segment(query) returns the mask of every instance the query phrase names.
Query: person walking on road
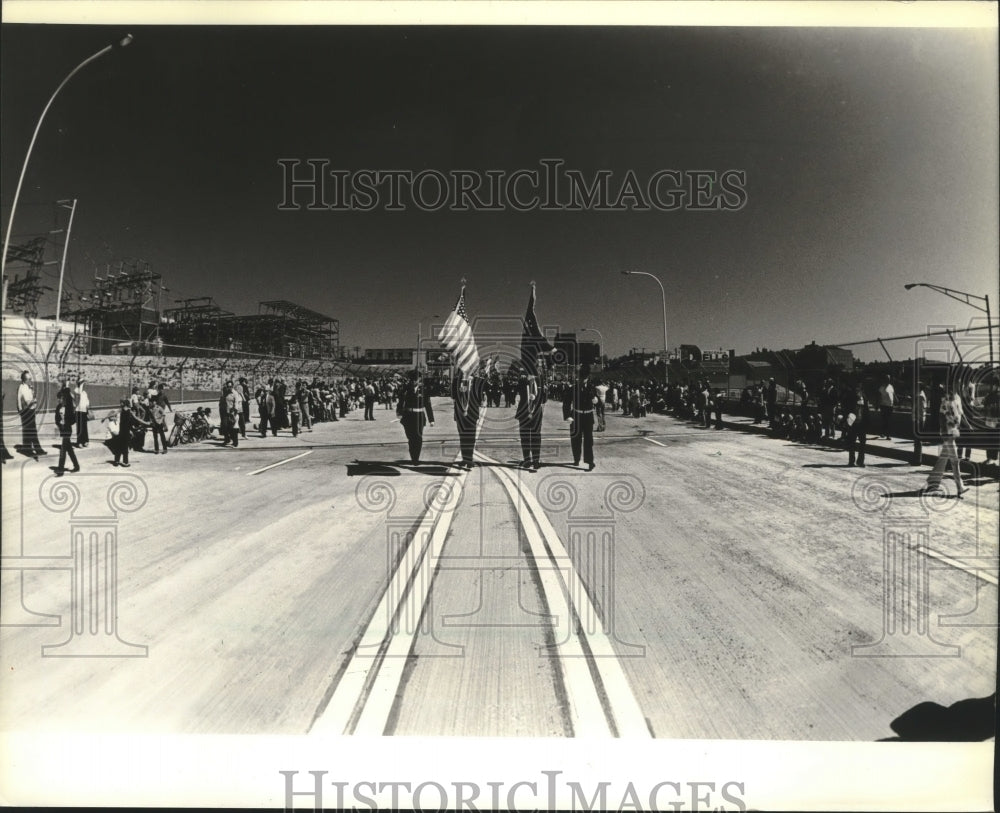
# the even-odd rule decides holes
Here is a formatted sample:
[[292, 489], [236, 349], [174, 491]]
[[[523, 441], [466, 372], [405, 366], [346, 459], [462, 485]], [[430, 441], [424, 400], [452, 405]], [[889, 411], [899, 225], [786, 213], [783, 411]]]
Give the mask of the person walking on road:
[[243, 396], [242, 387], [237, 383], [227, 382], [235, 404], [236, 412], [234, 419], [235, 437], [237, 438], [242, 435], [245, 439], [245, 425], [243, 422]]
[[913, 407], [913, 426], [914, 444], [912, 465], [919, 467], [922, 463], [923, 434], [926, 430], [927, 417], [929, 404], [927, 389], [923, 383], [918, 382]]
[[699, 384], [698, 403], [699, 407], [699, 415], [703, 428], [708, 429], [711, 425], [711, 409], [712, 405], [710, 388], [707, 381], [701, 381]]
[[609, 387], [602, 382], [596, 385], [595, 389], [597, 393], [598, 399], [595, 405], [596, 428], [595, 431], [601, 432], [606, 430], [605, 408], [607, 395]]
[[455, 420], [458, 433], [463, 467], [469, 470], [472, 466], [477, 432], [482, 403], [485, 393], [485, 379], [479, 375], [468, 376], [459, 368], [455, 373], [452, 384], [452, 394]]
[[164, 408], [158, 400], [154, 399], [150, 405], [149, 414], [150, 426], [152, 431], [154, 442], [154, 454], [160, 454], [160, 447], [162, 442], [162, 453], [166, 455], [168, 448], [166, 433], [166, 413]]
[[848, 466], [865, 467], [866, 433], [866, 424], [868, 417], [869, 406], [861, 383], [858, 383], [853, 392], [848, 391], [848, 395], [844, 400], [842, 407], [846, 418], [846, 445], [849, 456]]
[[75, 388], [75, 420], [77, 431], [77, 446], [80, 448], [87, 448], [89, 441], [89, 429], [88, 425], [90, 404], [89, 395], [85, 388], [85, 382], [82, 377], [77, 380]]
[[20, 376], [21, 382], [17, 391], [17, 408], [22, 424], [22, 445], [25, 453], [32, 456], [36, 459], [40, 455], [48, 454], [39, 441], [36, 419], [37, 403], [34, 391], [31, 385], [32, 379], [30, 374], [26, 369]]
[[168, 410], [173, 413], [172, 405], [164, 390], [165, 386], [162, 382], [156, 386], [155, 393], [151, 400], [149, 412], [151, 427], [154, 439], [154, 453], [160, 454], [159, 447], [162, 440], [162, 453], [166, 455], [168, 448], [166, 433], [166, 414]]
[[[9, 460], [13, 459], [13, 457], [7, 449], [3, 436], [3, 431], [2, 408], [0, 408], [0, 463], [4, 464]], [[0, 404], [1, 406], [4, 399], [5, 401], [5, 395], [0, 392]]]
[[546, 399], [545, 387], [540, 385], [536, 377], [532, 375], [521, 374], [516, 392], [515, 416], [518, 421], [522, 455], [522, 466], [536, 472], [540, 464], [541, 430]]
[[950, 463], [959, 499], [969, 489], [962, 484], [956, 441], [960, 436], [960, 428], [964, 416], [961, 398], [957, 391], [952, 386], [941, 401], [939, 416], [939, 429], [941, 441], [941, 447], [937, 461], [929, 474], [925, 492], [943, 491], [942, 481], [946, 470]]
[[579, 380], [566, 390], [563, 399], [563, 420], [571, 423], [570, 432], [571, 446], [575, 465], [580, 466], [581, 455], [590, 472], [596, 467], [593, 448], [593, 435], [595, 420], [595, 406], [597, 402], [597, 391], [590, 381], [590, 366], [585, 364], [580, 367]]
[[776, 426], [778, 418], [777, 403], [777, 386], [774, 378], [769, 378], [768, 384], [764, 393], [764, 415], [767, 418], [772, 429]]
[[886, 374], [883, 378], [883, 381], [879, 388], [879, 410], [881, 418], [881, 427], [884, 438], [892, 440], [890, 435], [893, 410], [895, 403], [895, 394], [890, 375]]
[[422, 446], [423, 433], [425, 424], [434, 425], [434, 417], [430, 399], [426, 396], [423, 384], [417, 370], [410, 370], [409, 375], [409, 380], [402, 388], [396, 409], [407, 438], [410, 457], [413, 464], [419, 463]]
[[74, 473], [80, 471], [80, 466], [74, 451], [72, 443], [73, 426], [76, 420], [76, 407], [72, 392], [68, 386], [64, 385], [57, 395], [57, 403], [55, 413], [55, 420], [60, 436], [60, 447], [59, 460], [55, 472], [56, 476], [62, 476], [66, 471], [65, 466], [67, 455], [74, 466], [70, 471]]
[[147, 425], [133, 413], [131, 399], [122, 399], [119, 415], [109, 428], [113, 435], [107, 443], [114, 455], [113, 465], [118, 466], [129, 467], [129, 452], [133, 431]]
[[275, 415], [275, 411], [276, 405], [274, 393], [271, 386], [262, 386], [257, 392], [257, 398], [259, 418], [259, 425], [260, 435], [262, 438], [266, 437], [269, 422], [273, 436], [277, 436], [277, 423]]
[[724, 430], [722, 414], [725, 398], [724, 392], [721, 388], [715, 390], [715, 393], [712, 402], [714, 410], [715, 422], [714, 428], [717, 430]]
[[248, 383], [246, 377], [240, 377], [238, 383], [238, 388], [241, 399], [240, 434], [242, 438], [246, 439], [246, 427], [250, 422], [250, 393]]
[[219, 407], [220, 432], [224, 438], [223, 446], [228, 446], [231, 442], [233, 447], [237, 448], [239, 444], [239, 415], [241, 411], [239, 407], [239, 402], [235, 393], [235, 389], [232, 381], [227, 381], [224, 386], [223, 392], [220, 398]]
[[288, 408], [292, 434], [293, 438], [297, 437], [299, 433], [300, 418], [302, 413], [299, 400], [294, 396], [290, 398]]

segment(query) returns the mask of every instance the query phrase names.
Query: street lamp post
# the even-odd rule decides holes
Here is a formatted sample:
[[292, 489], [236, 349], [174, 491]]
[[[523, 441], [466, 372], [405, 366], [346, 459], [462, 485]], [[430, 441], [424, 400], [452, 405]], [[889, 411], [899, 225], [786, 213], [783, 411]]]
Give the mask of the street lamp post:
[[[70, 206], [70, 212], [68, 225], [66, 230], [61, 263], [57, 295], [55, 320], [58, 324], [60, 318], [63, 286], [65, 268], [70, 238], [77, 200], [73, 199]], [[60, 201], [59, 205], [66, 207], [66, 201]]]
[[[986, 314], [987, 322], [990, 364], [992, 368], [994, 361], [991, 314], [988, 295], [980, 296], [933, 284], [923, 283], [911, 283], [903, 286], [907, 291], [917, 287], [926, 287], [950, 297]], [[983, 306], [976, 304], [971, 300], [978, 300], [984, 302]]]
[[600, 330], [593, 328], [579, 328], [577, 332], [594, 332], [598, 335], [599, 339], [599, 360], [601, 360], [602, 368], [603, 371], [603, 336]]
[[[416, 369], [419, 371], [421, 367], [422, 338], [422, 326], [424, 319], [421, 319], [418, 323], [418, 333], [417, 352]], [[428, 321], [440, 318], [438, 314], [435, 314], [428, 317], [426, 321]], [[430, 328], [433, 334], [433, 324]]]
[[664, 353], [665, 379], [665, 383], [669, 383], [669, 365], [667, 337], [666, 303], [664, 286], [657, 276], [648, 272], [623, 270], [621, 275], [637, 275], [650, 277], [656, 281], [660, 288], [661, 292], [663, 311], [663, 331]]
[[15, 192], [11, 207], [7, 231], [4, 242], [2, 257], [0, 257], [0, 276], [3, 280], [4, 308], [6, 293], [6, 262], [16, 209], [24, 179], [34, 145], [43, 122], [48, 111], [56, 97], [62, 89], [75, 74], [88, 64], [116, 48], [123, 48], [129, 45], [133, 39], [132, 34], [128, 34], [116, 42], [106, 46], [81, 62], [64, 78], [47, 102], [38, 120], [28, 147]]

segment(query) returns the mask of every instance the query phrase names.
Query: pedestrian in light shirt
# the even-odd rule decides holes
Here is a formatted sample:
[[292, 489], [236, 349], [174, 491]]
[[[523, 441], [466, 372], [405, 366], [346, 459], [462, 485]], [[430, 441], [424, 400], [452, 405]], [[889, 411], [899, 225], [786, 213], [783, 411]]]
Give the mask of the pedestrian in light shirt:
[[879, 407], [882, 423], [882, 429], [885, 439], [891, 439], [890, 432], [890, 427], [895, 401], [894, 387], [891, 382], [891, 377], [887, 374], [883, 377], [883, 382], [879, 388]]
[[21, 381], [17, 393], [17, 408], [22, 424], [22, 436], [23, 448], [26, 453], [36, 458], [40, 455], [47, 454], [39, 442], [36, 420], [37, 402], [34, 391], [31, 385], [32, 380], [29, 372], [26, 370], [21, 373]]
[[962, 484], [956, 442], [960, 435], [960, 428], [963, 418], [963, 410], [961, 398], [953, 387], [941, 401], [940, 410], [940, 425], [941, 449], [936, 463], [929, 475], [925, 490], [931, 492], [943, 490], [942, 482], [945, 471], [950, 463], [959, 499], [969, 489]]
[[77, 447], [82, 448], [87, 448], [89, 441], [89, 436], [88, 423], [90, 404], [89, 395], [85, 388], [85, 381], [81, 377], [77, 382], [75, 388], [75, 418], [77, 433]]

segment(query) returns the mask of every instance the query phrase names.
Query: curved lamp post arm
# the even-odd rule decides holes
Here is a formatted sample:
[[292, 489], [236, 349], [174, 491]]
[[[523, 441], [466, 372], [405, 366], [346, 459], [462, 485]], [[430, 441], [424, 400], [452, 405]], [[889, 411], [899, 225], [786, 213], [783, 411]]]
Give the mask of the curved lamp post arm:
[[16, 208], [33, 148], [43, 122], [52, 104], [62, 89], [76, 73], [90, 63], [116, 48], [123, 48], [130, 44], [133, 36], [129, 34], [117, 42], [106, 46], [81, 62], [65, 77], [48, 100], [39, 118], [27, 150], [12, 203], [6, 236], [4, 242], [2, 257], [0, 257], [0, 274], [5, 274], [6, 261]]
[[[991, 368], [994, 362], [992, 331], [992, 322], [988, 295], [982, 296], [956, 290], [934, 284], [924, 283], [911, 283], [903, 286], [907, 291], [917, 287], [926, 287], [963, 303], [977, 310], [986, 314], [989, 346], [990, 362]], [[983, 306], [976, 304], [973, 300], [981, 301]]]
[[639, 271], [624, 271], [620, 272], [624, 275], [637, 275], [646, 276], [654, 279], [660, 288], [661, 292], [663, 313], [664, 364], [665, 368], [665, 383], [669, 383], [669, 351], [667, 341], [666, 299], [664, 286], [658, 277], [652, 273]]
[[[933, 284], [923, 283], [912, 283], [904, 286], [905, 290], [910, 290], [915, 287], [926, 287], [936, 291], [959, 301], [984, 313], [988, 313], [988, 296], [980, 296]], [[972, 300], [978, 300], [984, 302], [984, 305], [975, 304]]]

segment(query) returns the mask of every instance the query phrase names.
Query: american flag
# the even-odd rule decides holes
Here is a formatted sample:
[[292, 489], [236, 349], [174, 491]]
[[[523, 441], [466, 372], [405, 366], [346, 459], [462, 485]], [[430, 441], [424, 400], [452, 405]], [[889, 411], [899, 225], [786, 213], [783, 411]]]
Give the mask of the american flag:
[[480, 365], [480, 359], [466, 310], [463, 290], [454, 309], [441, 330], [439, 337], [440, 342], [453, 353], [458, 367], [467, 376], [472, 376], [478, 369]]
[[544, 336], [540, 330], [534, 309], [535, 301], [535, 292], [533, 283], [524, 321], [524, 328], [521, 343], [521, 362], [529, 375], [539, 375], [539, 355], [552, 352], [555, 348], [551, 344]]

